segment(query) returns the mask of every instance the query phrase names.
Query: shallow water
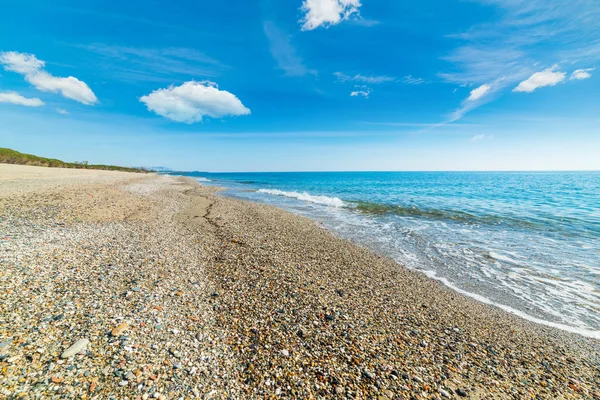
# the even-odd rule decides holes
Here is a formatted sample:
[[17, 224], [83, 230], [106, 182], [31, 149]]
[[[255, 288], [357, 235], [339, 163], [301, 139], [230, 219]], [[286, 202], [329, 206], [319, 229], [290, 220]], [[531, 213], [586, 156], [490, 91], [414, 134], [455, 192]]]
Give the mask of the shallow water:
[[176, 173], [194, 177], [202, 183], [230, 188], [225, 195], [271, 204], [317, 220], [338, 234], [393, 258], [409, 268], [418, 270], [460, 292], [537, 322], [600, 339], [600, 173], [592, 172], [505, 173], [345, 172], [332, 173]]

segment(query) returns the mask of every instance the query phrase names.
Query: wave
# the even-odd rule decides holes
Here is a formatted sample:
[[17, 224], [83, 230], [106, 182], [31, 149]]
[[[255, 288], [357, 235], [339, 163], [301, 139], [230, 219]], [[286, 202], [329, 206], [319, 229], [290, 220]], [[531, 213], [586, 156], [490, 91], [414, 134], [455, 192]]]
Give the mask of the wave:
[[195, 177], [196, 180], [200, 182], [211, 182], [213, 181], [204, 177]]
[[344, 207], [347, 205], [340, 199], [335, 197], [321, 196], [317, 196], [311, 195], [306, 192], [301, 193], [293, 191], [283, 191], [275, 189], [260, 189], [256, 192], [260, 193], [279, 196], [287, 197], [318, 204], [324, 205], [332, 207]]
[[419, 217], [429, 219], [445, 220], [475, 224], [494, 225], [508, 224], [524, 228], [533, 228], [538, 227], [538, 224], [532, 221], [519, 220], [504, 216], [488, 215], [477, 215], [462, 211], [438, 209], [423, 209], [415, 206], [411, 207], [396, 205], [376, 203], [370, 202], [356, 201], [352, 203], [354, 210], [367, 214], [378, 215], [391, 214], [408, 217]]

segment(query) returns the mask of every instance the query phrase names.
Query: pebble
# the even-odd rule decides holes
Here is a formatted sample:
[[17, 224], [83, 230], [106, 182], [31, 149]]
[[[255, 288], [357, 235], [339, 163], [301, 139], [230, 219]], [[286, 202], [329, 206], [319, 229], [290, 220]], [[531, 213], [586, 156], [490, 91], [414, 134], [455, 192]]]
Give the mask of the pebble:
[[[568, 341], [551, 329], [538, 330], [514, 317], [465, 298], [381, 256], [337, 238], [310, 221], [264, 205], [215, 196], [213, 190], [169, 176], [135, 177], [136, 181], [58, 189], [6, 198], [5, 183], [0, 191], [0, 230], [9, 240], [0, 237], [0, 297], [0, 374], [3, 388], [0, 397], [29, 398], [147, 399], [229, 398], [234, 399], [282, 398], [439, 399], [463, 398], [492, 392], [495, 398], [595, 398], [597, 391], [596, 347], [580, 356], [570, 346], [581, 343], [571, 335]], [[61, 360], [61, 350], [84, 336], [92, 343], [77, 359]], [[126, 320], [129, 328], [112, 335]], [[196, 219], [186, 222], [189, 207]], [[80, 219], [58, 225], [71, 216]]]
[[114, 337], [118, 337], [124, 333], [128, 328], [129, 330], [129, 325], [126, 323], [122, 323], [116, 327], [111, 331], [111, 335]]
[[13, 339], [11, 338], [8, 339], [0, 343], [0, 351], [7, 347], [12, 343]]
[[62, 353], [61, 358], [64, 359], [70, 358], [84, 351], [89, 344], [89, 340], [84, 338], [79, 340]]

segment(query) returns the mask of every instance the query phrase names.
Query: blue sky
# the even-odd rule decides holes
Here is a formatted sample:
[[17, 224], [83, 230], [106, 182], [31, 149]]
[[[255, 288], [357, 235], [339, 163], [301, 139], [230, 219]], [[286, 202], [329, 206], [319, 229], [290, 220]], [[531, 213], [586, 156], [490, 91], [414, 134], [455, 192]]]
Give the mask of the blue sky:
[[169, 167], [182, 170], [223, 171], [350, 170], [491, 170], [600, 169], [600, 70], [595, 69], [600, 57], [600, 3], [596, 0], [437, 0], [426, 1], [352, 0], [138, 1], [48, 1], [6, 0], [0, 17], [0, 146], [71, 161]]

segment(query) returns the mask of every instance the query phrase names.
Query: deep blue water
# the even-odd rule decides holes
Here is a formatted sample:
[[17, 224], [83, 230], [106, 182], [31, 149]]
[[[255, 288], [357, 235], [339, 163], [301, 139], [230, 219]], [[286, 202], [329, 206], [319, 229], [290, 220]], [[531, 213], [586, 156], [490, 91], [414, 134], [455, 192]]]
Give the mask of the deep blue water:
[[600, 339], [600, 172], [496, 173], [342, 172], [338, 173], [176, 173], [194, 177], [204, 184], [221, 186], [229, 189], [224, 195], [271, 204], [317, 220], [339, 235], [369, 247], [378, 252], [391, 257], [409, 268], [420, 271], [462, 293], [534, 321]]

